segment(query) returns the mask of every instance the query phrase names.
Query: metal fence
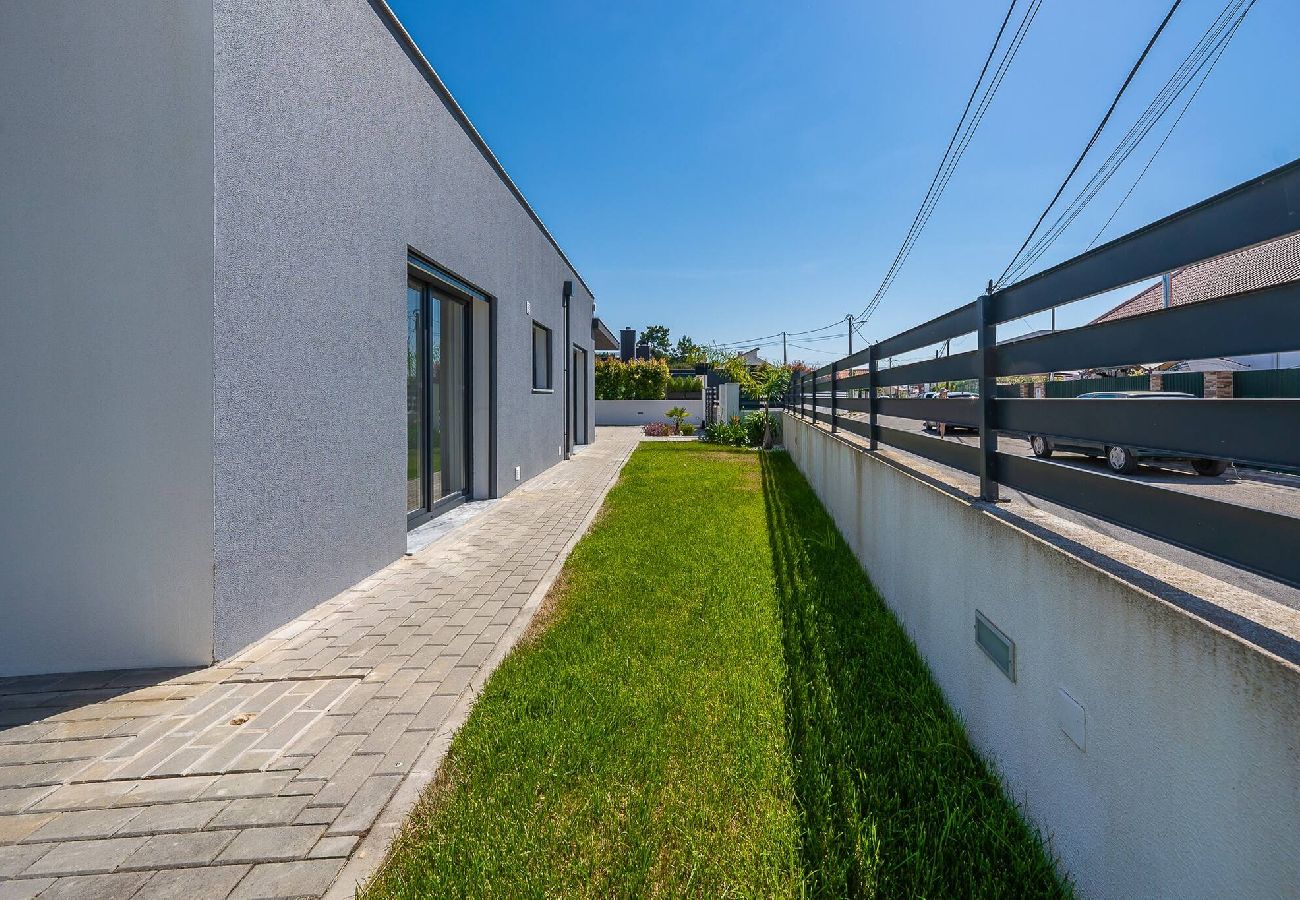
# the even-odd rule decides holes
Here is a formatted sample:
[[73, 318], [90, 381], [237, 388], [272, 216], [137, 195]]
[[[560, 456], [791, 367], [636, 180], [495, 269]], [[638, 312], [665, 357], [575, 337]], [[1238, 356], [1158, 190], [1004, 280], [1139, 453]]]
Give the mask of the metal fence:
[[[998, 452], [998, 432], [1039, 434], [1148, 448], [1194, 458], [1226, 459], [1265, 467], [1300, 468], [1300, 399], [1270, 399], [1105, 401], [998, 397], [997, 377], [1144, 364], [1154, 359], [1197, 359], [1291, 351], [1300, 343], [1300, 280], [997, 345], [996, 326], [1300, 230], [1300, 159], [1038, 274], [991, 293], [795, 380], [787, 405], [790, 412], [819, 425], [865, 437], [871, 450], [884, 443], [980, 476], [980, 498], [994, 502], [1005, 485], [1292, 584], [1300, 584], [1300, 518], [1162, 488], [1129, 478]], [[936, 402], [944, 402], [943, 420], [980, 429], [979, 447], [935, 440], [924, 435], [879, 424], [878, 415], [933, 420]], [[980, 383], [978, 400], [879, 397], [880, 388], [973, 378]], [[880, 362], [973, 332], [977, 338], [977, 350], [882, 369]]]
[[1300, 397], [1300, 369], [1282, 370], [1238, 371], [1233, 374], [1233, 385], [1234, 397], [1251, 398]]
[[1048, 398], [1071, 398], [1086, 393], [1097, 391], [1114, 391], [1149, 390], [1151, 381], [1149, 375], [1078, 379], [1056, 381], [1048, 381], [1045, 386], [1045, 393]]
[[1166, 372], [1161, 374], [1162, 390], [1188, 393], [1198, 397], [1204, 397], [1205, 389], [1205, 380], [1203, 372]]

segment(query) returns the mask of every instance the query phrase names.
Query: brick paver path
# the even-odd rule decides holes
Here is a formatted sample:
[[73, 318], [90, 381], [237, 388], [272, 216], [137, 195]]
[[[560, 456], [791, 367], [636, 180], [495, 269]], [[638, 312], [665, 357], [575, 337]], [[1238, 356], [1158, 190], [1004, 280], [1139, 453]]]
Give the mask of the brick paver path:
[[431, 775], [483, 681], [521, 634], [555, 575], [638, 440], [639, 429], [601, 429], [595, 444], [536, 478], [449, 535], [315, 608], [231, 660], [209, 669], [88, 673], [0, 680], [0, 898], [249, 898], [333, 895], [348, 897], [377, 862], [393, 832]]

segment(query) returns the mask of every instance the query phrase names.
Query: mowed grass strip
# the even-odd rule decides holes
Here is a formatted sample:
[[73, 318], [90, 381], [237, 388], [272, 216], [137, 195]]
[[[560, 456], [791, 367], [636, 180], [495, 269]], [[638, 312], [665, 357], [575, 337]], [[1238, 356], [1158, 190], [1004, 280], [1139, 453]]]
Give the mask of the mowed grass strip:
[[760, 456], [787, 673], [787, 726], [800, 815], [803, 886], [808, 895], [830, 897], [1066, 897], [1071, 886], [1059, 879], [1041, 842], [1001, 791], [1000, 782], [977, 755], [909, 638], [877, 593], [806, 480], [785, 452]]
[[542, 631], [521, 644], [495, 672], [449, 751], [442, 771], [367, 893], [367, 897], [514, 896], [779, 896], [794, 893], [799, 879], [797, 823], [784, 729], [782, 640], [773, 584], [759, 469], [753, 452], [644, 443], [629, 460], [591, 532], [580, 541], [567, 562]]
[[690, 444], [643, 444], [631, 458], [592, 531], [578, 544], [536, 629], [497, 670], [451, 747], [440, 774], [364, 895], [368, 897], [911, 896], [1058, 896], [1066, 893], [1042, 848], [971, 748], [911, 645], [873, 590], [812, 492], [787, 456]]

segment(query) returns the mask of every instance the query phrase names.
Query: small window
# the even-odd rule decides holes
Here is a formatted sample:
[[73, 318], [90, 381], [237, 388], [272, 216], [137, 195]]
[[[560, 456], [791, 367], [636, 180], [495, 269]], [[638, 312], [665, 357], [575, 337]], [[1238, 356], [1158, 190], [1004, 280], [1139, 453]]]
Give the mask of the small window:
[[550, 329], [535, 322], [533, 326], [533, 390], [552, 390], [552, 333]]

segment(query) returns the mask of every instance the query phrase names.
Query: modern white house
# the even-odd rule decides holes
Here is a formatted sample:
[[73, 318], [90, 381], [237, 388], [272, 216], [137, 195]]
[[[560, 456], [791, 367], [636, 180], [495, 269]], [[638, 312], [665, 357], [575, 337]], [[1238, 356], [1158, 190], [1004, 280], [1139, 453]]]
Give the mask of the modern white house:
[[592, 436], [593, 294], [383, 0], [117, 0], [113, 2], [6, 2], [0, 11], [0, 591], [0, 675], [145, 666], [198, 666], [222, 659], [401, 556], [408, 530], [465, 499], [499, 497], [563, 460]]

